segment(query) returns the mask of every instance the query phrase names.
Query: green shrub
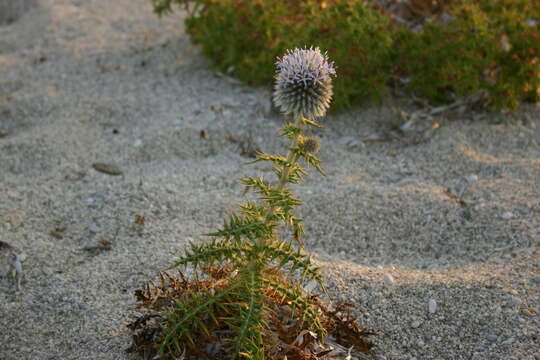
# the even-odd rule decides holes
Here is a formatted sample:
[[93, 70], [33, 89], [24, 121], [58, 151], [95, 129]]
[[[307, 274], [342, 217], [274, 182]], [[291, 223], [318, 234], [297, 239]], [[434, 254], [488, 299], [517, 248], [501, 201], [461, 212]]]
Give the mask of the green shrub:
[[402, 73], [411, 77], [407, 87], [418, 94], [435, 102], [446, 102], [452, 99], [453, 94], [464, 96], [478, 93], [482, 88], [486, 91], [489, 105], [496, 109], [517, 107], [522, 100], [539, 101], [537, 90], [540, 86], [540, 34], [538, 25], [531, 22], [540, 17], [540, 3], [527, 0], [484, 0], [478, 1], [460, 0], [454, 2], [450, 10], [452, 20], [445, 26], [429, 23], [417, 34], [407, 30], [401, 30], [396, 33], [396, 43], [401, 46], [396, 50]]
[[495, 1], [481, 0], [481, 7], [492, 19], [492, 31], [497, 34], [498, 42], [507, 41], [511, 47], [508, 52], [502, 51], [500, 46], [497, 54], [496, 63], [498, 67], [494, 71], [498, 71], [495, 78], [495, 83], [489, 87], [495, 107], [509, 107], [514, 108], [519, 105], [520, 99], [535, 102], [540, 101], [540, 2], [524, 0], [501, 0]]
[[[334, 108], [340, 108], [357, 103], [366, 97], [379, 98], [384, 94], [390, 74], [390, 65], [392, 42], [389, 18], [381, 13], [374, 10], [363, 1], [268, 0], [194, 0], [199, 7], [188, 15], [186, 22], [187, 31], [194, 42], [201, 45], [203, 53], [223, 72], [233, 68], [235, 76], [253, 85], [266, 85], [272, 80], [274, 63], [272, 59], [283, 53], [285, 49], [313, 45], [325, 50], [334, 61], [342, 76], [336, 80], [334, 89], [336, 94]], [[155, 0], [155, 12], [162, 13], [170, 10], [171, 0]], [[175, 0], [176, 3], [185, 4], [186, 0]]]
[[310, 44], [326, 51], [333, 59], [342, 76], [335, 82], [336, 101], [333, 109], [338, 109], [359, 103], [366, 99], [380, 99], [385, 92], [390, 81], [397, 76], [410, 78], [407, 89], [436, 103], [452, 101], [455, 96], [467, 96], [482, 91], [486, 93], [489, 106], [496, 109], [516, 107], [523, 100], [538, 101], [540, 84], [540, 2], [527, 0], [453, 0], [446, 10], [452, 18], [444, 25], [425, 19], [423, 29], [416, 33], [407, 27], [392, 23], [388, 14], [373, 8], [367, 0], [153, 0], [155, 11], [159, 14], [170, 11], [172, 2], [191, 8], [186, 19], [187, 30], [194, 42], [200, 44], [204, 53], [221, 71], [233, 71], [235, 76], [252, 85], [267, 85], [272, 77], [273, 59], [286, 49]]
[[485, 84], [483, 73], [494, 61], [494, 55], [495, 35], [490, 32], [487, 16], [476, 5], [466, 5], [458, 16], [445, 27], [432, 23], [427, 23], [421, 31], [416, 34], [408, 30], [401, 31], [398, 36], [400, 45], [397, 51], [397, 60], [402, 68], [403, 74], [410, 77], [407, 87], [421, 96], [436, 102], [446, 102], [450, 100], [453, 92], [460, 96], [478, 92]]
[[374, 10], [364, 1], [338, 1], [322, 11], [316, 2], [310, 2], [309, 16], [303, 25], [303, 29], [307, 34], [307, 38], [304, 42], [310, 44], [316, 44], [322, 48], [327, 49], [328, 53], [335, 61], [341, 76], [335, 82], [336, 101], [334, 106], [338, 108], [352, 105], [368, 98], [373, 98], [380, 100], [391, 77], [391, 65], [393, 41], [390, 21], [387, 16]]

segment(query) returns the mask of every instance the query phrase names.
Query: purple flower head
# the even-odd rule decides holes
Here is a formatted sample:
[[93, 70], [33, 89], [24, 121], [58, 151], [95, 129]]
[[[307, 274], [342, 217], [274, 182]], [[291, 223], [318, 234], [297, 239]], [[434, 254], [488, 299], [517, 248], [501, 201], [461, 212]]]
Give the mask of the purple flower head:
[[276, 105], [286, 114], [292, 114], [296, 117], [302, 117], [310, 119], [323, 116], [328, 108], [333, 94], [332, 87], [332, 80], [331, 76], [336, 74], [333, 63], [329, 61], [327, 55], [321, 53], [319, 48], [288, 50], [286, 54], [276, 62], [277, 68], [276, 80], [273, 97]]

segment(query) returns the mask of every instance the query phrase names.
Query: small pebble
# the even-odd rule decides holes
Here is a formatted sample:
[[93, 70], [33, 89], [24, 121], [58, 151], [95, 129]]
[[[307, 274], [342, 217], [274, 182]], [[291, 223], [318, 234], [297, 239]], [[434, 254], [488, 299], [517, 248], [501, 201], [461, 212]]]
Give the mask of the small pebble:
[[505, 220], [509, 220], [513, 218], [514, 216], [514, 214], [513, 213], [508, 211], [509, 212], [506, 212], [502, 214], [502, 218]]
[[97, 162], [99, 163], [94, 163], [92, 166], [95, 170], [109, 175], [115, 176], [122, 175], [123, 171], [116, 165], [111, 163], [101, 163]]
[[513, 296], [511, 296], [509, 301], [509, 305], [512, 307], [517, 307], [521, 304], [521, 300], [520, 299]]
[[88, 229], [91, 233], [95, 233], [94, 234], [99, 232], [99, 227], [95, 224], [91, 224], [92, 225], [89, 225]]
[[421, 324], [421, 322], [417, 320], [415, 322], [414, 320], [411, 324], [411, 327], [415, 329], [419, 327]]
[[428, 303], [428, 308], [429, 312], [433, 314], [434, 313], [437, 311], [437, 303], [434, 299], [430, 299]]
[[[414, 125], [416, 125], [416, 121], [412, 119], [411, 119], [407, 121], [400, 126], [400, 130], [406, 133], [407, 132], [411, 132], [418, 131], [417, 127]], [[404, 116], [408, 116], [406, 115], [404, 114]]]
[[487, 340], [490, 342], [495, 342], [498, 338], [498, 336], [494, 334], [490, 334], [487, 336]]
[[394, 283], [395, 282], [393, 277], [389, 274], [385, 274], [383, 279], [383, 283], [387, 285], [393, 285]]
[[525, 20], [526, 24], [530, 27], [536, 27], [538, 25], [538, 21], [534, 19], [530, 18], [529, 18]]
[[515, 338], [510, 338], [506, 340], [501, 344], [505, 345], [509, 345], [513, 343], [514, 341], [515, 343]]
[[477, 182], [478, 180], [478, 176], [473, 174], [474, 175], [469, 175], [465, 177], [466, 181], [471, 184]]
[[106, 195], [102, 193], [96, 192], [91, 195], [85, 200], [88, 205], [94, 204], [93, 203], [97, 200], [102, 200], [106, 198]]
[[540, 275], [535, 275], [532, 279], [533, 282], [537, 284], [540, 284]]

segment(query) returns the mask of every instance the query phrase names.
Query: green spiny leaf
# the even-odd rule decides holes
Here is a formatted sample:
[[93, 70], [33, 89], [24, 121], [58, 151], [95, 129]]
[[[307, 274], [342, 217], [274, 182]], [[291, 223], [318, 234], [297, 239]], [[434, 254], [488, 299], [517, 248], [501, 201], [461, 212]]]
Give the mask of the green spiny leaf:
[[302, 133], [302, 128], [299, 127], [293, 124], [289, 124], [281, 129], [281, 135], [286, 137], [290, 139], [293, 139]]
[[310, 325], [321, 337], [325, 335], [325, 330], [319, 320], [318, 309], [313, 304], [311, 300], [303, 295], [300, 286], [289, 283], [285, 286], [282, 285], [280, 279], [270, 279], [266, 278], [262, 281], [269, 287], [282, 294], [282, 298], [290, 300], [290, 305], [293, 310], [300, 309], [300, 314], [303, 319], [307, 319]]
[[320, 128], [324, 128], [323, 126], [319, 124], [314, 120], [307, 119], [305, 118], [301, 118], [300, 121], [305, 125], [314, 126], [312, 127]]
[[244, 253], [249, 252], [249, 248], [244, 244], [236, 244], [226, 240], [219, 241], [213, 241], [207, 244], [197, 245], [193, 243], [190, 244], [191, 250], [186, 252], [172, 267], [190, 264], [194, 265], [196, 267], [200, 264], [207, 266], [212, 265], [216, 262], [222, 263], [225, 260], [233, 263], [237, 262], [239, 258], [242, 258]]
[[171, 326], [165, 329], [164, 330], [165, 336], [162, 341], [160, 348], [160, 353], [164, 354], [166, 350], [180, 339], [185, 338], [192, 343], [195, 343], [191, 335], [194, 325], [199, 319], [204, 321], [206, 319], [208, 312], [212, 311], [211, 307], [225, 297], [235, 290], [238, 284], [234, 284], [214, 295], [211, 295], [210, 292], [206, 292], [200, 295], [194, 296], [184, 302], [177, 302], [177, 311], [182, 315], [172, 319]]

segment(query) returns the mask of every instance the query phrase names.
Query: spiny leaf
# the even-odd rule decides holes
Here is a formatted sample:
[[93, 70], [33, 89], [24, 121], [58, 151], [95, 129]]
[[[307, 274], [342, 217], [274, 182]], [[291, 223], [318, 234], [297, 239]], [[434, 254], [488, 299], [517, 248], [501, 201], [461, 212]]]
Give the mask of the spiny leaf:
[[[303, 176], [307, 174], [306, 170], [297, 165], [293, 168], [290, 169], [288, 177], [286, 181], [287, 183], [296, 184], [302, 181], [303, 180]], [[282, 178], [281, 177], [283, 173], [283, 169], [278, 167], [274, 167], [274, 172], [278, 178]]]
[[234, 340], [234, 350], [240, 354], [246, 354], [243, 356], [252, 360], [258, 349], [262, 347], [262, 342], [259, 335], [261, 334], [262, 330], [259, 317], [262, 306], [262, 298], [260, 292], [261, 281], [260, 276], [256, 271], [250, 271], [248, 274], [247, 293], [248, 301], [247, 306], [241, 308], [238, 319], [234, 320], [238, 322], [238, 326], [235, 329], [236, 336]]
[[314, 155], [310, 153], [304, 153], [303, 156], [306, 162], [315, 168], [320, 174], [324, 176], [325, 174], [324, 170], [321, 168], [320, 163], [320, 159]]
[[302, 276], [312, 279], [320, 283], [322, 288], [322, 277], [319, 272], [319, 269], [312, 264], [310, 258], [304, 254], [300, 249], [295, 249], [289, 244], [282, 240], [276, 239], [275, 240], [266, 242], [264, 246], [259, 249], [260, 253], [271, 261], [278, 260], [279, 262], [279, 267], [284, 267], [286, 264], [291, 266], [290, 272], [293, 272], [297, 269], [302, 269]]
[[236, 241], [241, 241], [242, 236], [252, 240], [261, 238], [265, 238], [272, 234], [276, 225], [257, 215], [251, 216], [240, 217], [236, 214], [232, 214], [229, 219], [229, 222], [225, 222], [223, 228], [215, 232], [207, 234], [207, 236], [218, 237], [222, 237], [228, 240], [233, 239]]
[[250, 163], [255, 163], [261, 161], [269, 161], [273, 163], [275, 168], [275, 172], [282, 172], [285, 167], [289, 169], [290, 173], [294, 174], [297, 178], [301, 179], [303, 174], [304, 175], [308, 173], [295, 161], [290, 161], [283, 156], [279, 155], [272, 155], [261, 152], [257, 154], [257, 159]]
[[323, 128], [325, 127], [319, 124], [314, 120], [309, 119], [305, 118], [301, 118], [300, 121], [305, 125], [309, 125], [318, 128]]
[[325, 334], [325, 330], [319, 320], [319, 312], [310, 299], [305, 297], [302, 293], [302, 291], [297, 285], [287, 282], [285, 286], [282, 285], [283, 280], [281, 279], [264, 278], [264, 283], [270, 288], [281, 294], [282, 301], [287, 300], [291, 306], [293, 310], [299, 309], [302, 321], [306, 318], [312, 329], [316, 331], [319, 336], [323, 337]]
[[174, 343], [185, 336], [190, 342], [195, 343], [190, 334], [193, 330], [194, 323], [199, 319], [204, 319], [209, 311], [211, 311], [211, 306], [215, 304], [235, 290], [240, 284], [234, 284], [229, 287], [212, 296], [208, 291], [202, 295], [193, 297], [192, 301], [188, 301], [188, 304], [179, 302], [177, 302], [177, 308], [182, 315], [180, 316], [171, 317], [171, 327], [164, 329], [165, 336], [160, 347], [160, 352], [161, 354], [165, 353], [166, 349], [170, 347], [171, 342]]
[[172, 267], [190, 264], [194, 265], [196, 267], [202, 264], [206, 266], [210, 266], [217, 262], [221, 263], [225, 260], [232, 262], [237, 262], [238, 258], [242, 258], [243, 254], [249, 251], [247, 244], [236, 244], [226, 240], [219, 241], [213, 241], [209, 243], [201, 245], [197, 245], [193, 243], [190, 244], [191, 249], [186, 252]]
[[286, 137], [292, 140], [293, 139], [302, 133], [302, 128], [299, 127], [293, 124], [289, 123], [289, 124], [281, 129], [281, 135]]

